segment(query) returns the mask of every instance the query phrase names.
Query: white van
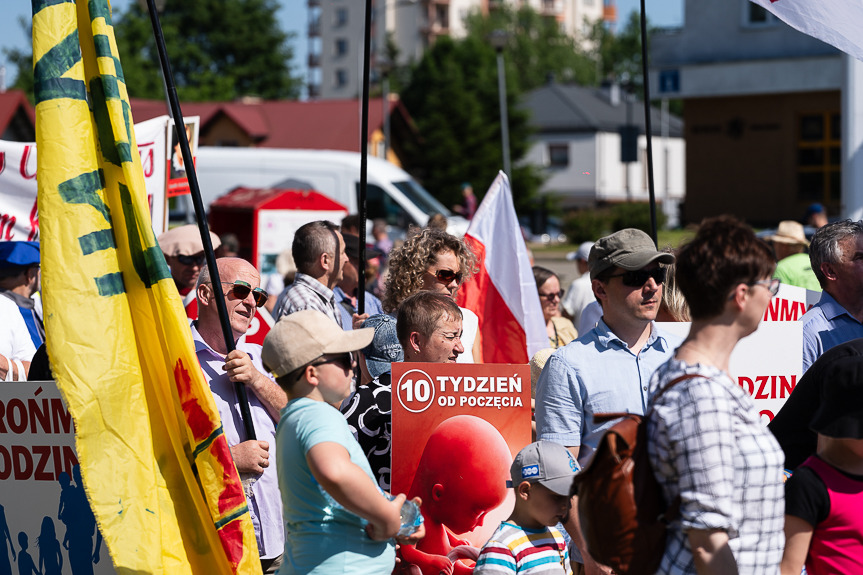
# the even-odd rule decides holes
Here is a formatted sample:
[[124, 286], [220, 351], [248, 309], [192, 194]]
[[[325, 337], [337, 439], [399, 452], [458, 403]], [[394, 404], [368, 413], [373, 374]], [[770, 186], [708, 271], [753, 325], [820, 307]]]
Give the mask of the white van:
[[[310, 184], [312, 188], [347, 206], [350, 213], [357, 213], [361, 154], [346, 151], [221, 147], [198, 147], [196, 159], [196, 168], [204, 205], [208, 207], [215, 199], [240, 186], [256, 188], [275, 187], [289, 179]], [[368, 157], [367, 220], [384, 219], [390, 227], [403, 232], [412, 224], [424, 227], [431, 216], [439, 212], [447, 217], [449, 233], [463, 237], [470, 222], [460, 216], [453, 215], [406, 172], [393, 164], [374, 157]]]

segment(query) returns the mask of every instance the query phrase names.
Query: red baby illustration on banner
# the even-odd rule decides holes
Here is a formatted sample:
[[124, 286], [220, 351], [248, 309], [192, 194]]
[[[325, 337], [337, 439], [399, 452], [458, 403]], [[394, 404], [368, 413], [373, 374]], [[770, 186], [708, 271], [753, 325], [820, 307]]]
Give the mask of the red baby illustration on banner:
[[421, 510], [425, 521], [426, 537], [415, 547], [401, 547], [402, 567], [414, 565], [425, 575], [436, 575], [451, 564], [455, 574], [470, 574], [479, 550], [500, 522], [508, 518], [514, 504], [513, 493], [507, 486], [512, 459], [519, 450], [530, 442], [530, 373], [528, 365], [488, 364], [475, 365], [402, 363], [393, 365], [392, 460], [392, 492], [418, 496], [423, 500]]

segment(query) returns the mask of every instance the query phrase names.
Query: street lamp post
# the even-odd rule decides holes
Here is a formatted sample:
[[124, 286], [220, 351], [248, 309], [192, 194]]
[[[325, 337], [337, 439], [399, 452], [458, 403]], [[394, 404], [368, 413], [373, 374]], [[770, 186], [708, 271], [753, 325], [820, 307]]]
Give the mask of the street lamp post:
[[489, 38], [491, 44], [496, 51], [497, 55], [498, 85], [499, 91], [500, 115], [503, 158], [503, 169], [507, 177], [511, 179], [510, 150], [509, 142], [508, 119], [506, 96], [506, 84], [503, 54], [503, 50], [507, 44], [509, 35], [503, 30], [499, 29], [492, 32]]

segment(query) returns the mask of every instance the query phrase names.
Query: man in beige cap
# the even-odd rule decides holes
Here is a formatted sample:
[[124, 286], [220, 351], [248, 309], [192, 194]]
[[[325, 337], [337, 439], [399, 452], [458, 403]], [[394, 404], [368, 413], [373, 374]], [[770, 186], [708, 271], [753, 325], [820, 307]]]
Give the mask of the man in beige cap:
[[[158, 237], [158, 242], [170, 268], [175, 283], [181, 296], [186, 296], [195, 288], [196, 282], [201, 269], [206, 262], [200, 232], [197, 226], [190, 224], [174, 228], [164, 233]], [[221, 246], [221, 242], [218, 236], [210, 232], [211, 241], [214, 250]]]
[[780, 279], [782, 283], [797, 286], [816, 291], [821, 291], [821, 287], [815, 274], [812, 269], [809, 255], [803, 252], [810, 242], [806, 238], [802, 224], [794, 221], [781, 221], [776, 233], [764, 239], [772, 242], [778, 263], [773, 277]]
[[[263, 347], [263, 361], [290, 399], [282, 412], [276, 435], [276, 452], [284, 471], [279, 477], [284, 519], [292, 528], [285, 546], [285, 563], [296, 573], [390, 573], [395, 565], [394, 537], [400, 529], [400, 512], [406, 496], [398, 495], [392, 501], [379, 490], [369, 463], [337, 407], [351, 392], [353, 353], [371, 344], [374, 334], [373, 328], [344, 331], [324, 313], [310, 309], [295, 312], [281, 319], [268, 334]], [[423, 535], [420, 530], [412, 539], [398, 539], [401, 544], [412, 544]]]
[[[601, 302], [603, 315], [595, 327], [551, 356], [545, 366], [537, 383], [536, 404], [537, 439], [557, 442], [567, 447], [582, 467], [589, 461], [603, 434], [614, 422], [600, 424], [593, 421], [594, 413], [625, 412], [643, 415], [647, 407], [649, 383], [654, 371], [669, 359], [682, 339], [662, 331], [654, 322], [660, 306], [666, 270], [658, 265], [675, 263], [673, 254], [658, 251], [648, 234], [636, 229], [625, 229], [598, 240], [591, 249], [588, 260], [589, 270], [594, 296]], [[583, 563], [587, 574], [608, 573], [608, 569], [595, 563], [588, 554], [577, 521], [577, 513], [565, 525], [576, 547], [571, 554], [576, 563]]]

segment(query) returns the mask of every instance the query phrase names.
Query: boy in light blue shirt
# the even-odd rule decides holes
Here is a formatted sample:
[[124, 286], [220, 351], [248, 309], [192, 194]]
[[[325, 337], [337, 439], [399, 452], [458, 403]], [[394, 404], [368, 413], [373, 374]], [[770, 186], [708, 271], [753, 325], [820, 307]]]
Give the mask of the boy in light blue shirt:
[[[262, 360], [288, 395], [288, 404], [282, 411], [276, 434], [276, 447], [280, 464], [278, 474], [287, 536], [283, 562], [277, 573], [284, 575], [305, 574], [350, 575], [390, 573], [395, 565], [394, 537], [401, 525], [400, 512], [406, 496], [400, 495], [390, 501], [378, 488], [367, 460], [337, 407], [350, 393], [353, 360], [350, 354], [370, 344], [374, 334], [373, 328], [345, 332], [322, 312], [306, 310], [289, 315], [277, 323], [264, 342]], [[411, 538], [399, 539], [400, 544], [413, 544], [421, 538], [425, 530], [421, 527]]]

